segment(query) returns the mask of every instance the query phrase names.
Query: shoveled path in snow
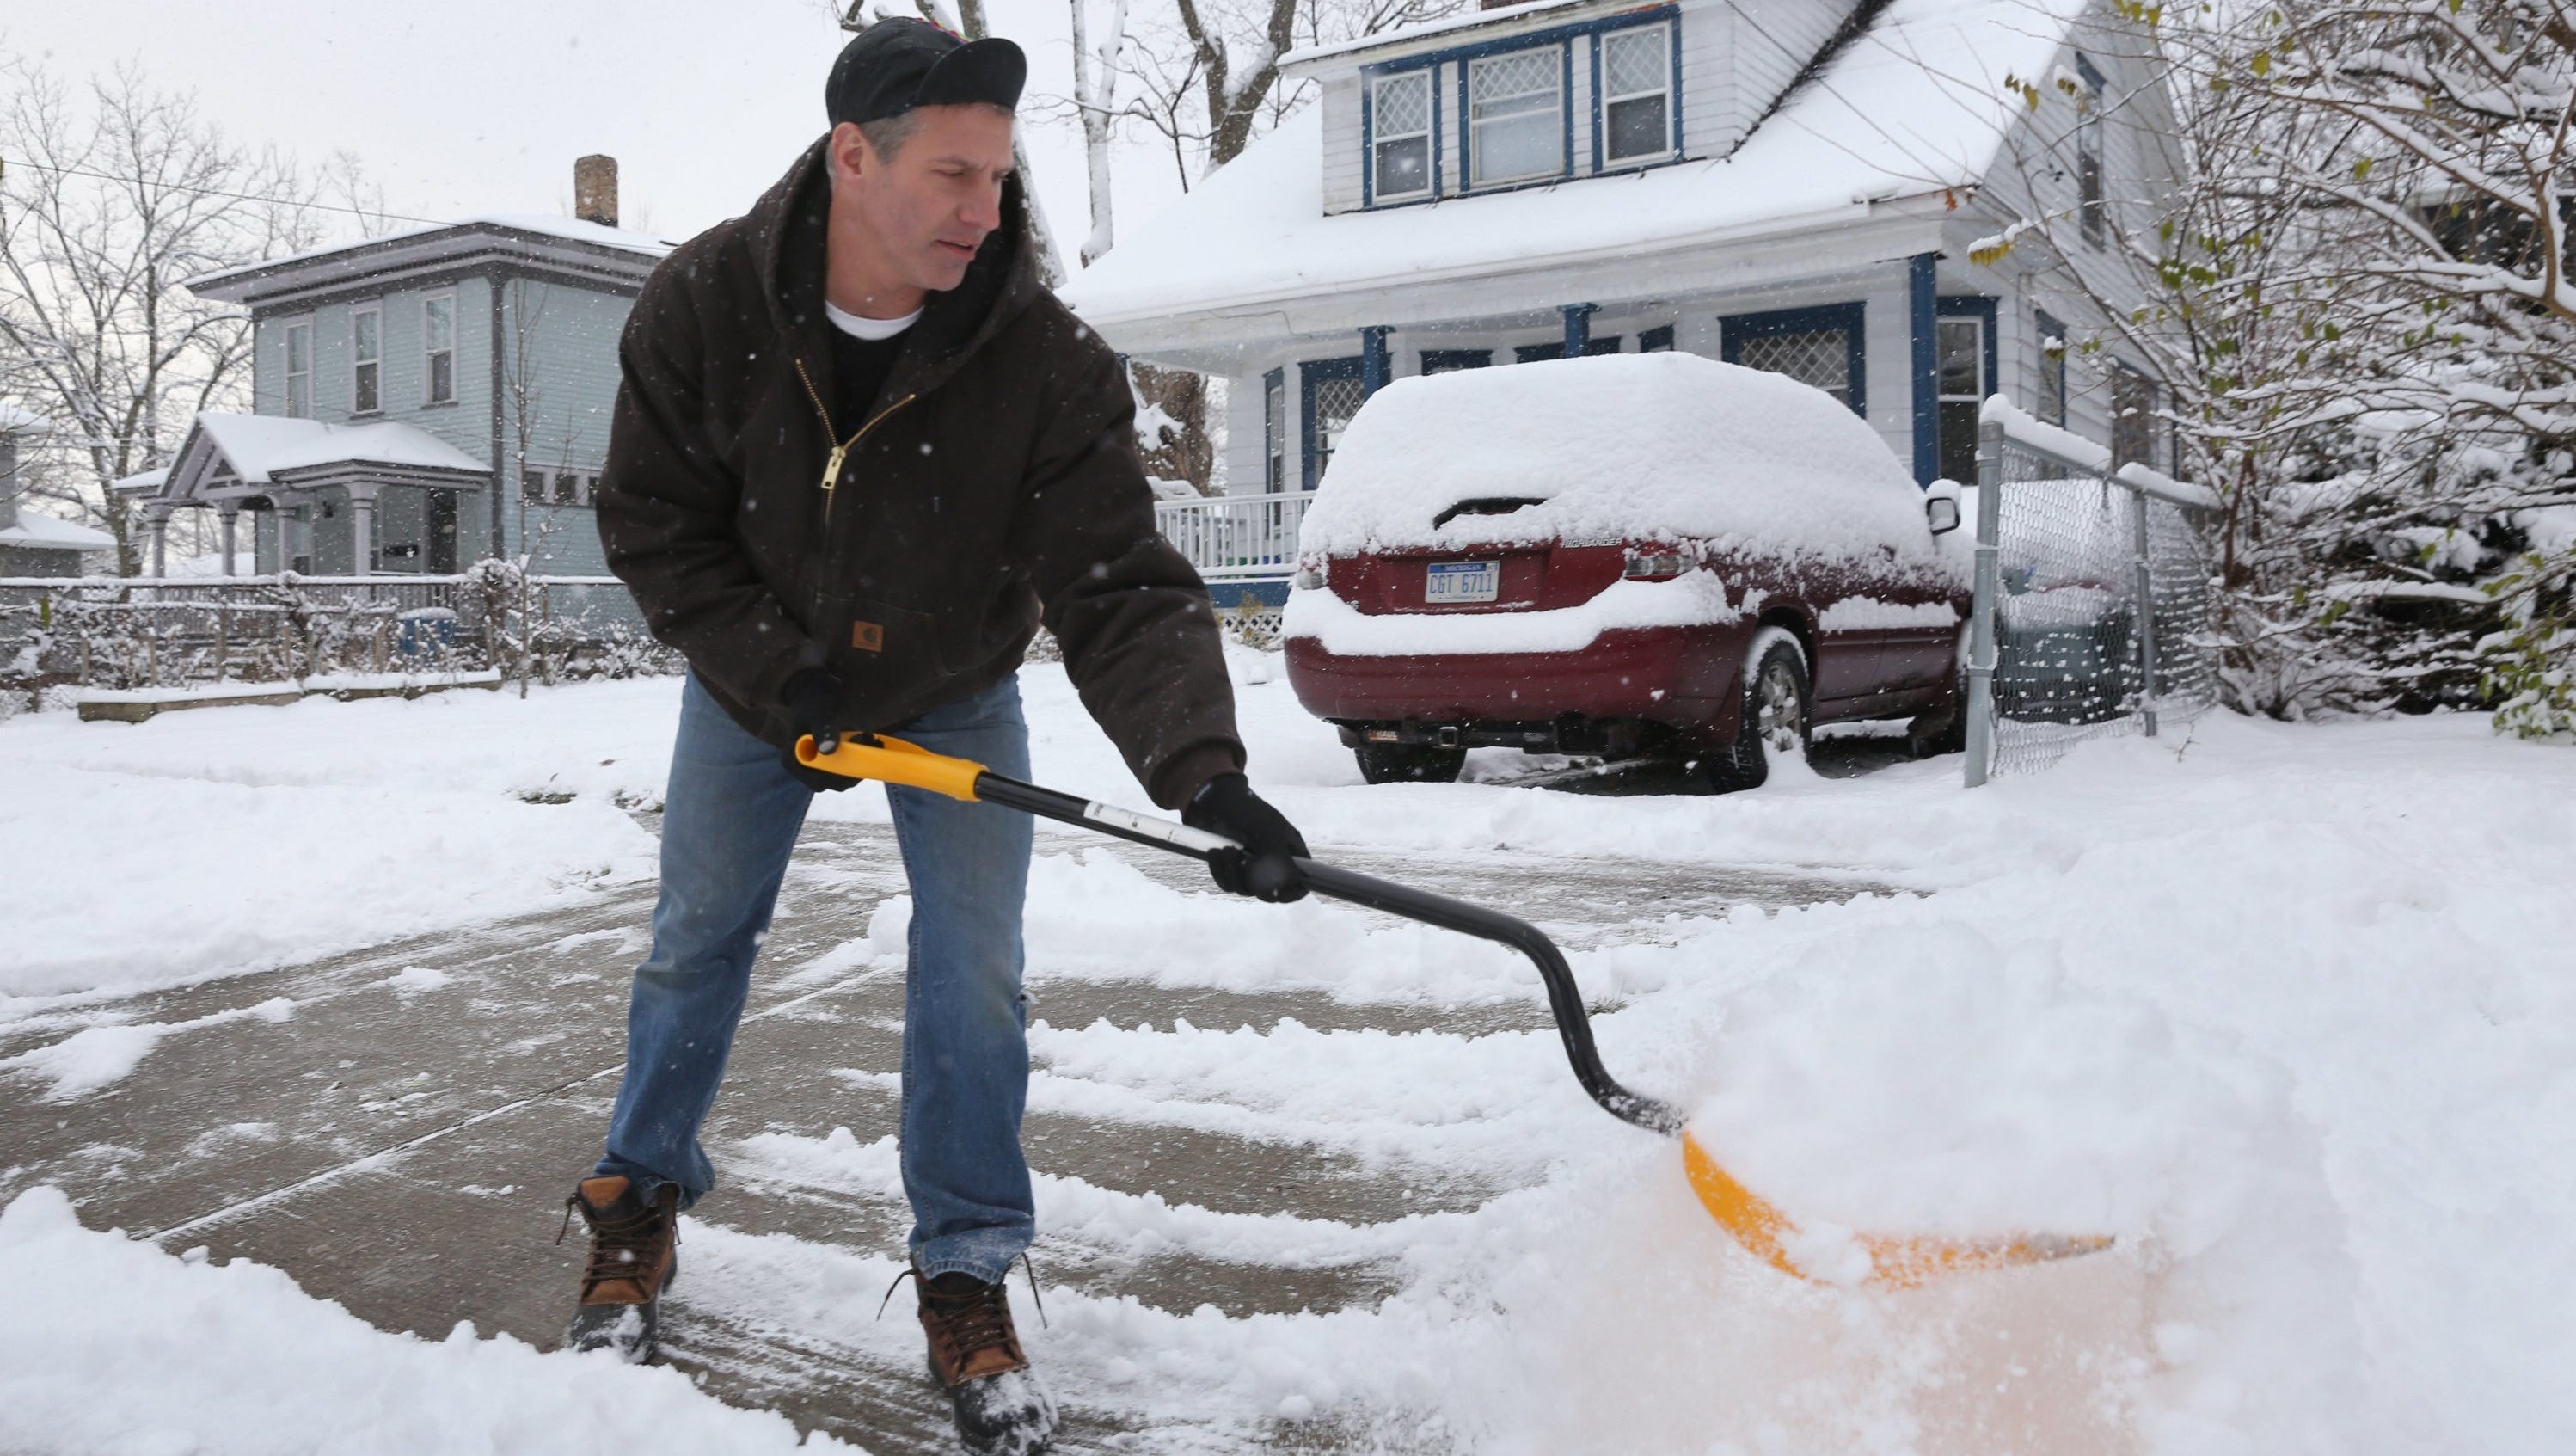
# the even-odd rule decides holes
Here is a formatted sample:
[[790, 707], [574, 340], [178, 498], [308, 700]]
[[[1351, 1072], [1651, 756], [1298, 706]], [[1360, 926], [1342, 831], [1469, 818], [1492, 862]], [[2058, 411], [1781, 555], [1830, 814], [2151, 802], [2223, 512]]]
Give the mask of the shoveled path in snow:
[[[274, 1265], [375, 1325], [439, 1338], [461, 1319], [550, 1348], [566, 1312], [576, 1253], [553, 1245], [563, 1193], [593, 1157], [617, 1083], [626, 977], [643, 948], [650, 886], [603, 895], [586, 907], [0, 1026], [0, 1059], [66, 1042], [92, 1028], [166, 1028], [133, 1075], [54, 1101], [39, 1077], [0, 1078], [0, 1125], [10, 1128], [0, 1203], [35, 1183], [57, 1183], [81, 1203], [82, 1220]], [[857, 1312], [808, 1292], [855, 1257], [884, 1260], [899, 1251], [909, 1215], [883, 1181], [850, 1171], [891, 1127], [902, 999], [899, 966], [868, 951], [870, 917], [904, 886], [888, 830], [875, 824], [814, 824], [792, 871], [709, 1142], [729, 1183], [695, 1212], [700, 1238], [671, 1300], [669, 1358], [727, 1401], [775, 1408], [883, 1452], [950, 1450], [943, 1409], [912, 1363], [845, 1337]], [[1251, 1125], [1195, 1099], [1149, 1100], [1120, 1112], [1036, 1100], [1026, 1130], [1032, 1164], [1075, 1196], [1130, 1218], [1295, 1216], [1312, 1244], [1343, 1236], [1361, 1252], [1219, 1258], [1184, 1238], [1104, 1243], [1079, 1228], [1042, 1237], [1036, 1263], [1049, 1284], [1183, 1314], [1209, 1304], [1231, 1318], [1371, 1303], [1392, 1285], [1353, 1232], [1409, 1214], [1473, 1209], [1507, 1189], [1489, 1176], [1385, 1155], [1361, 1158], [1331, 1138]], [[1486, 855], [1469, 862], [1347, 853], [1342, 863], [1517, 911], [1578, 947], [1654, 938], [1662, 918], [1851, 897], [1861, 881], [1637, 861]], [[1520, 1005], [1355, 1004], [1312, 992], [1190, 986], [1190, 969], [1140, 964], [1135, 980], [1054, 978], [1032, 964], [1033, 1017], [1060, 1028], [1149, 1025], [1143, 1057], [1188, 1026], [1485, 1036], [1546, 1026], [1535, 982]], [[1319, 1423], [1220, 1432], [1134, 1422], [1075, 1405], [1072, 1449], [1279, 1444], [1333, 1450], [1337, 1432]], [[1198, 867], [1120, 845], [1111, 852], [1166, 886], [1198, 889]], [[76, 1049], [112, 1062], [138, 1033], [100, 1031]], [[1046, 834], [1041, 855], [1098, 845]], [[885, 1319], [909, 1324], [902, 1295]]]

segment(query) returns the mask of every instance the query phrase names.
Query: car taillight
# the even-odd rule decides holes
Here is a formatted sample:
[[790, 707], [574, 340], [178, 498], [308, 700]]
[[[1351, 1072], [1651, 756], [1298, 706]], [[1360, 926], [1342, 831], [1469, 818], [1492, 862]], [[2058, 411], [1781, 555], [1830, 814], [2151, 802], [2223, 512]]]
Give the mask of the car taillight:
[[1666, 580], [1679, 577], [1689, 569], [1690, 560], [1682, 555], [1646, 553], [1632, 550], [1626, 555], [1624, 577], [1633, 580]]

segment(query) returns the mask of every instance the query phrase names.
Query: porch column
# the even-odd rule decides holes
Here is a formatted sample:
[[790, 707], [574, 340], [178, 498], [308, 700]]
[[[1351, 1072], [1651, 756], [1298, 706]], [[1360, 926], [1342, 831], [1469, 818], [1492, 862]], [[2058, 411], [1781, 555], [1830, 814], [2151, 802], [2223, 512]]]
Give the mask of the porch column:
[[350, 486], [348, 490], [352, 514], [353, 576], [366, 577], [375, 575], [375, 530], [377, 487], [372, 484]]
[[146, 507], [145, 524], [148, 542], [148, 576], [158, 579], [166, 576], [166, 530], [170, 508], [165, 506]]
[[1562, 358], [1582, 358], [1589, 343], [1589, 319], [1598, 309], [1598, 304], [1582, 303], [1561, 306], [1560, 311], [1564, 321], [1564, 343]]
[[1392, 373], [1387, 339], [1392, 330], [1390, 326], [1365, 326], [1360, 329], [1362, 347], [1361, 352], [1362, 372], [1361, 383], [1364, 401], [1391, 381]]
[[1939, 476], [1937, 316], [1935, 265], [1938, 253], [1926, 252], [1908, 258], [1908, 308], [1914, 469], [1919, 485], [1927, 486]]
[[237, 502], [223, 501], [217, 504], [220, 534], [220, 548], [223, 554], [220, 576], [233, 577], [236, 545], [236, 530], [239, 508]]

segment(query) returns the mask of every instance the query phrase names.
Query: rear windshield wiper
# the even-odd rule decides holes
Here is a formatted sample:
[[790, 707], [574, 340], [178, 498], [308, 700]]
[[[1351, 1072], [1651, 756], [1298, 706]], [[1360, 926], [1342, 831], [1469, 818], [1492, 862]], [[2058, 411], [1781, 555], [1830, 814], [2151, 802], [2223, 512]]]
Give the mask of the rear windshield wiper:
[[1436, 529], [1463, 515], [1494, 516], [1509, 514], [1528, 506], [1544, 504], [1547, 498], [1511, 497], [1491, 497], [1462, 500], [1447, 508], [1434, 517], [1432, 524]]

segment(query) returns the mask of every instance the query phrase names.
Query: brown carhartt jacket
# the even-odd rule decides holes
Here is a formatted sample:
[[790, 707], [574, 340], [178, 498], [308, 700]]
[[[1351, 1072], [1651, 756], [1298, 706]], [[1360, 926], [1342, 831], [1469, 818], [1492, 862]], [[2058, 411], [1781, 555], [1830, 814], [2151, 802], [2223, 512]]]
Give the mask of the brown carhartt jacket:
[[[1195, 570], [1159, 535], [1133, 432], [1133, 397], [1117, 357], [1043, 286], [1026, 245], [1018, 180], [1006, 187], [1003, 218], [956, 289], [931, 295], [866, 420], [824, 420], [834, 390], [823, 286], [829, 172], [818, 142], [746, 214], [692, 238], [658, 267], [638, 298], [619, 346], [623, 373], [597, 505], [608, 566], [630, 586], [655, 637], [674, 648], [742, 726], [783, 747], [790, 739], [776, 708], [783, 684], [802, 668], [829, 665], [849, 687], [850, 728], [883, 731], [988, 688], [1016, 669], [1040, 621], [1055, 635], [1079, 694], [1155, 801], [1176, 808], [1206, 779], [1244, 764], [1215, 617]], [[852, 438], [833, 489], [823, 486], [834, 442]]]

